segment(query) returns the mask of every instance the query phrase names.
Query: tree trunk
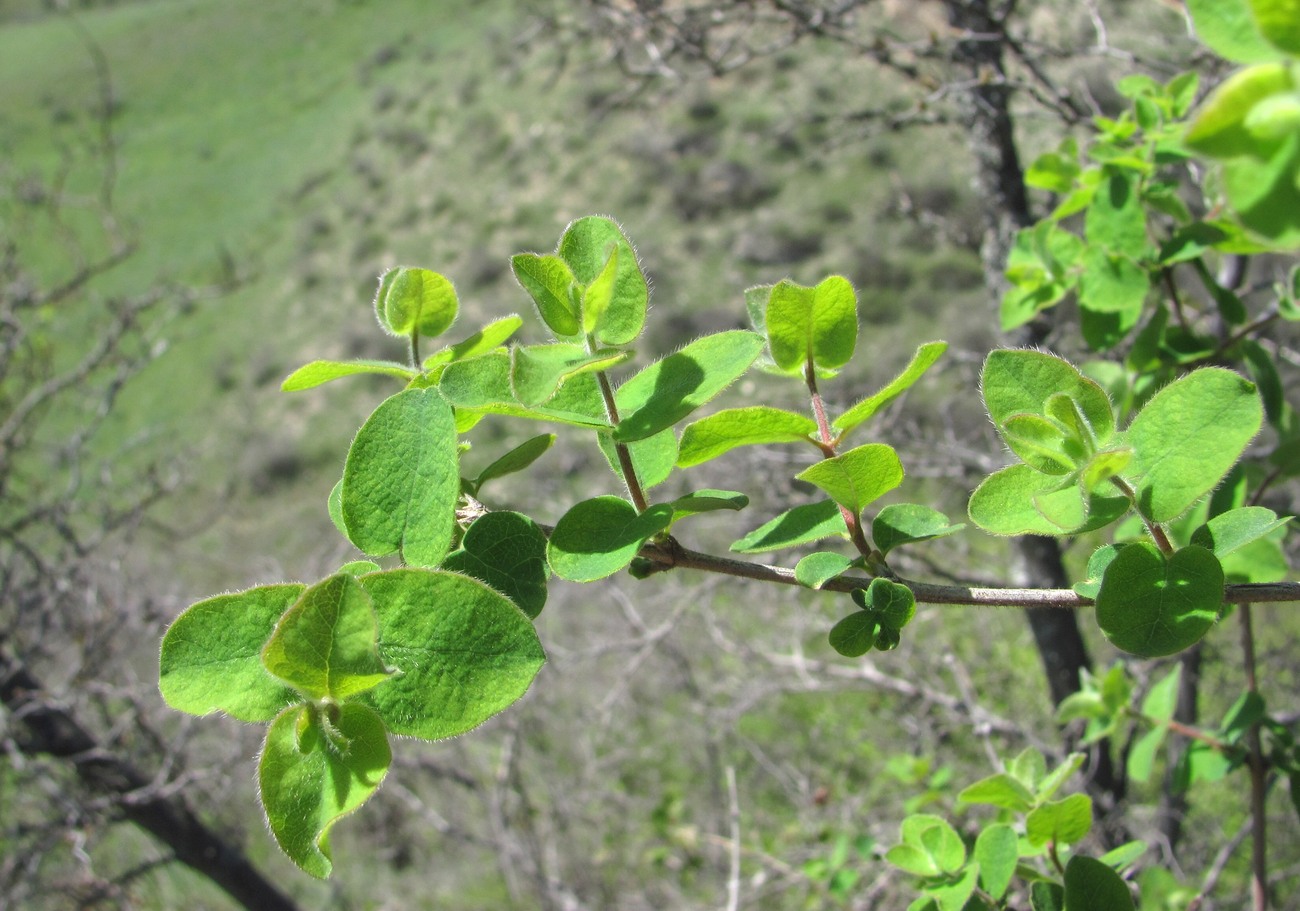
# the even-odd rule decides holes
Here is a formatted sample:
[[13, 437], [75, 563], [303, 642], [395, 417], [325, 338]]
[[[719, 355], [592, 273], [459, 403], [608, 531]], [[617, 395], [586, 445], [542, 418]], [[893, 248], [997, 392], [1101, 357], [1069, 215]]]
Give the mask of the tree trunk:
[[[1004, 27], [991, 0], [950, 0], [947, 4], [949, 23], [968, 37], [957, 42], [954, 61], [972, 85], [962, 98], [963, 125], [974, 165], [973, 183], [986, 219], [980, 253], [987, 287], [995, 308], [1007, 287], [1003, 272], [1017, 231], [1034, 223], [1026, 191], [1010, 105], [1011, 89], [1004, 84]], [[1080, 672], [1092, 666], [1074, 611], [1033, 608], [1025, 612], [1043, 664], [1054, 706], [1080, 688]], [[1057, 540], [1032, 536], [1018, 539], [1015, 544], [1023, 583], [1026, 587], [1069, 588]], [[1122, 783], [1117, 780], [1108, 749], [1103, 743], [1091, 762], [1092, 789], [1106, 795], [1111, 803], [1121, 795]], [[1041, 321], [1016, 335], [1017, 344], [1032, 345], [1043, 342], [1048, 325]]]
[[214, 883], [249, 911], [297, 911], [297, 905], [251, 864], [241, 851], [203, 823], [179, 795], [149, 795], [151, 780], [131, 763], [102, 747], [71, 713], [47, 700], [40, 682], [7, 649], [0, 638], [0, 700], [26, 735], [17, 744], [24, 753], [50, 755], [70, 762], [82, 784], [94, 792], [113, 798], [122, 816], [155, 836], [175, 857]]

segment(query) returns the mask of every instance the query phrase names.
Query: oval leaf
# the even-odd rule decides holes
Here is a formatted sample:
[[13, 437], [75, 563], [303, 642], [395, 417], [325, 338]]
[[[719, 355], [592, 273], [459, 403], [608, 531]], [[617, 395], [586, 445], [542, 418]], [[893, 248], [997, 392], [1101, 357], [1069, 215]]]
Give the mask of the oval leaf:
[[1096, 619], [1106, 637], [1120, 649], [1142, 657], [1164, 656], [1183, 650], [1201, 639], [1217, 621], [1223, 599], [1224, 575], [1220, 563], [1211, 552], [1194, 544], [1178, 550], [1168, 561], [1150, 542], [1139, 542], [1124, 547], [1107, 566], [1096, 599]]
[[453, 573], [416, 568], [370, 574], [359, 579], [373, 600], [379, 627], [378, 644], [381, 659], [398, 673], [383, 684], [359, 697], [376, 710], [392, 733], [435, 741], [467, 732], [523, 697], [546, 658], [531, 621], [511, 600], [476, 579]]
[[952, 534], [964, 528], [964, 524], [953, 525], [943, 513], [926, 506], [915, 504], [890, 504], [879, 511], [872, 523], [872, 539], [878, 549], [884, 554], [899, 546]]
[[541, 320], [559, 337], [572, 337], [580, 334], [581, 326], [570, 293], [575, 281], [573, 274], [568, 265], [557, 256], [523, 253], [512, 256], [511, 265], [516, 279], [533, 300]]
[[271, 674], [299, 690], [309, 699], [318, 700], [328, 697], [340, 701], [378, 685], [390, 675], [379, 656], [376, 643], [377, 625], [370, 598], [353, 575], [337, 574], [304, 590], [295, 604], [284, 614], [262, 652], [262, 662]]
[[796, 478], [819, 487], [840, 505], [857, 515], [870, 503], [901, 484], [904, 476], [903, 468], [895, 450], [886, 444], [873, 443], [858, 447], [835, 457], [818, 462], [798, 474]]
[[673, 509], [669, 504], [656, 504], [640, 515], [628, 501], [614, 496], [603, 496], [576, 503], [558, 522], [550, 537], [548, 548], [548, 560], [553, 571], [562, 578], [574, 581], [585, 582], [607, 577], [627, 566], [647, 540], [668, 526], [672, 521]]
[[840, 509], [834, 501], [827, 500], [799, 506], [786, 511], [733, 543], [730, 547], [733, 552], [748, 553], [766, 552], [807, 543], [838, 534], [847, 535], [847, 529]]
[[408, 389], [384, 401], [369, 417], [353, 441], [346, 460], [341, 491], [341, 513], [350, 540], [362, 551], [374, 557], [400, 551], [404, 561], [411, 565], [436, 566], [446, 554], [451, 543], [460, 488], [456, 426], [451, 408], [435, 389]]
[[286, 709], [269, 728], [258, 766], [259, 790], [269, 827], [281, 848], [303, 871], [320, 878], [328, 877], [332, 868], [329, 835], [333, 824], [365, 802], [383, 781], [392, 759], [383, 723], [373, 710], [355, 702], [338, 707], [337, 719], [327, 719], [333, 730], [328, 732], [319, 710], [302, 705]]
[[388, 271], [381, 279], [374, 306], [381, 325], [386, 331], [399, 336], [409, 336], [415, 333], [428, 337], [436, 337], [451, 327], [458, 313], [458, 300], [453, 284], [442, 275], [427, 269], [399, 267]]
[[1128, 886], [1118, 874], [1105, 863], [1085, 855], [1074, 855], [1066, 865], [1064, 879], [1064, 907], [1070, 911], [1134, 911], [1135, 906]]
[[884, 387], [867, 398], [857, 403], [833, 422], [832, 428], [841, 435], [849, 432], [869, 419], [913, 385], [938, 359], [948, 348], [947, 342], [936, 341], [921, 344], [904, 370]]
[[738, 446], [793, 442], [808, 442], [817, 431], [816, 422], [810, 417], [782, 409], [766, 406], [749, 407], [723, 410], [687, 425], [682, 433], [677, 465], [681, 467], [689, 467], [711, 460]]
[[668, 428], [716, 396], [747, 371], [763, 348], [763, 337], [746, 330], [732, 330], [703, 337], [689, 344], [679, 351], [643, 369], [620, 387], [615, 396], [621, 420], [613, 435], [616, 441], [629, 442], [645, 438]]
[[603, 310], [596, 322], [595, 336], [602, 344], [619, 345], [631, 343], [638, 337], [644, 325], [649, 293], [648, 286], [632, 244], [613, 220], [599, 216], [588, 216], [572, 222], [563, 234], [558, 249], [558, 256], [567, 264], [576, 280], [584, 286], [598, 285], [609, 278], [601, 276], [612, 259], [616, 267], [611, 289], [596, 292], [609, 297], [602, 302]]
[[1092, 825], [1092, 800], [1085, 794], [1074, 794], [1059, 801], [1040, 804], [1025, 817], [1026, 836], [1031, 844], [1038, 846], [1050, 843], [1058, 845], [1075, 845], [1088, 834]]
[[1136, 505], [1150, 520], [1161, 523], [1178, 518], [1222, 480], [1258, 432], [1263, 420], [1262, 406], [1253, 384], [1234, 372], [1220, 368], [1205, 368], [1194, 371], [1165, 387], [1147, 402], [1130, 426], [1126, 437], [1134, 452], [1128, 473], [1135, 481]]
[[408, 382], [417, 375], [415, 370], [397, 362], [364, 359], [345, 362], [318, 360], [309, 363], [297, 369], [282, 382], [281, 389], [286, 392], [300, 391], [312, 388], [341, 377], [360, 374], [377, 374], [391, 376]]
[[799, 372], [809, 363], [820, 369], [832, 370], [843, 366], [852, 358], [857, 336], [857, 299], [851, 284], [842, 276], [830, 276], [811, 289], [784, 280], [772, 288], [766, 307], [765, 325], [770, 352], [776, 365], [787, 372]]
[[297, 583], [259, 587], [198, 602], [179, 615], [163, 637], [160, 658], [159, 688], [165, 701], [175, 709], [200, 716], [218, 710], [246, 723], [271, 721], [284, 707], [297, 699], [292, 690], [268, 674], [261, 661], [262, 650], [282, 615], [296, 602], [306, 587]]
[[545, 605], [547, 593], [546, 535], [529, 517], [514, 512], [500, 511], [487, 513], [476, 520], [465, 533], [461, 548], [449, 555], [442, 565], [445, 570], [461, 572], [480, 580], [508, 597], [531, 619], [535, 619]]

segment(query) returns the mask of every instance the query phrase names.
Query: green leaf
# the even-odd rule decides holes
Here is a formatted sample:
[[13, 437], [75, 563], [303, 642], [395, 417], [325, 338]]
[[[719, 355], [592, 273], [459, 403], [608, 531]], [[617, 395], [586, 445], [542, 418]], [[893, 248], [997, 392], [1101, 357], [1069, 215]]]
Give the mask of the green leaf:
[[881, 626], [879, 620], [868, 611], [858, 610], [837, 622], [829, 632], [829, 644], [842, 656], [854, 658], [864, 655], [875, 645]]
[[426, 371], [442, 365], [483, 355], [497, 348], [506, 342], [522, 325], [522, 319], [514, 314], [494, 321], [455, 345], [441, 349], [425, 359], [423, 366]]
[[897, 631], [907, 625], [915, 615], [916, 607], [915, 597], [910, 588], [904, 585], [878, 576], [871, 581], [866, 589], [856, 589], [850, 594], [854, 601], [880, 621], [884, 628]]
[[765, 325], [771, 355], [778, 368], [789, 373], [799, 373], [809, 364], [821, 369], [837, 369], [850, 361], [856, 344], [857, 330], [856, 295], [847, 279], [832, 275], [811, 289], [786, 280], [772, 287], [766, 306]]
[[678, 460], [678, 467], [689, 467], [711, 460], [738, 446], [793, 442], [808, 443], [817, 430], [816, 422], [812, 418], [793, 412], [768, 406], [753, 406], [742, 408], [723, 410], [687, 425], [682, 432]]
[[270, 722], [285, 706], [297, 699], [293, 691], [269, 675], [261, 663], [261, 652], [279, 620], [306, 588], [300, 584], [284, 584], [253, 588], [239, 593], [223, 595], [197, 602], [177, 617], [162, 639], [158, 685], [163, 698], [173, 708], [199, 716], [218, 710], [244, 722]]
[[1269, 423], [1279, 428], [1287, 411], [1284, 388], [1274, 358], [1254, 339], [1247, 339], [1240, 343], [1240, 350], [1251, 379], [1255, 382], [1265, 410], [1265, 415]]
[[391, 733], [433, 740], [456, 736], [470, 730], [522, 697], [546, 659], [532, 622], [511, 600], [479, 581], [456, 573], [418, 569], [404, 569], [371, 574], [359, 580], [372, 597], [379, 625], [379, 653], [384, 662], [399, 673], [361, 698], [378, 712]]
[[1050, 843], [1058, 845], [1075, 845], [1087, 835], [1092, 825], [1092, 800], [1085, 794], [1073, 794], [1061, 800], [1039, 805], [1026, 816], [1026, 836], [1032, 845], [1042, 845]]
[[825, 500], [792, 508], [742, 537], [730, 546], [731, 551], [742, 553], [761, 553], [800, 545], [838, 534], [846, 536], [847, 530], [840, 509], [834, 501]]
[[905, 473], [895, 450], [886, 444], [873, 443], [861, 446], [837, 456], [818, 462], [796, 475], [796, 479], [814, 484], [841, 505], [857, 516], [870, 503], [901, 484]]
[[1220, 56], [1237, 63], [1254, 63], [1275, 59], [1279, 56], [1277, 50], [1264, 40], [1247, 3], [1242, 0], [1187, 0], [1187, 8], [1192, 17], [1198, 37]]
[[986, 408], [995, 425], [1000, 429], [1013, 414], [1044, 414], [1047, 400], [1055, 394], [1064, 394], [1073, 400], [1091, 429], [1093, 436], [1099, 445], [1104, 444], [1114, 432], [1114, 408], [1102, 387], [1063, 359], [1038, 351], [1026, 349], [997, 349], [988, 355], [982, 372], [981, 385]]
[[1012, 759], [1011, 763], [1007, 767], [1007, 772], [1027, 787], [1036, 789], [1039, 782], [1047, 775], [1045, 758], [1037, 748], [1031, 746], [1024, 749]]
[[262, 651], [262, 661], [267, 671], [313, 700], [328, 698], [339, 701], [373, 688], [387, 680], [391, 673], [380, 658], [377, 646], [377, 623], [370, 597], [355, 576], [348, 574], [337, 574], [304, 590], [295, 604], [283, 615]]
[[1099, 860], [1116, 871], [1128, 868], [1148, 850], [1148, 846], [1146, 842], [1139, 840], [1134, 840], [1125, 843], [1107, 852]]
[[1150, 542], [1138, 542], [1124, 547], [1106, 569], [1096, 600], [1097, 622], [1108, 639], [1120, 649], [1142, 657], [1159, 657], [1183, 650], [1201, 639], [1217, 621], [1223, 598], [1224, 576], [1219, 562], [1210, 551], [1194, 544], [1178, 550], [1168, 561]]
[[1300, 5], [1294, 0], [1249, 0], [1249, 4], [1260, 33], [1270, 44], [1292, 56], [1300, 55]]
[[1293, 91], [1295, 86], [1286, 64], [1275, 63], [1253, 66], [1235, 73], [1214, 90], [1202, 105], [1200, 111], [1192, 122], [1184, 138], [1186, 145], [1196, 152], [1218, 158], [1248, 156], [1265, 159], [1274, 143], [1270, 140], [1262, 140], [1246, 127], [1246, 118], [1253, 108], [1268, 97]]
[[1146, 270], [1126, 254], [1097, 246], [1088, 248], [1083, 257], [1083, 270], [1079, 280], [1079, 303], [1084, 308], [1097, 314], [1116, 315], [1123, 325], [1135, 325], [1152, 282]]
[[618, 248], [616, 246], [610, 249], [608, 258], [603, 268], [585, 289], [582, 295], [582, 307], [583, 331], [588, 335], [594, 335], [603, 325], [605, 316], [613, 299], [618, 263]]
[[391, 376], [407, 381], [415, 377], [417, 372], [400, 363], [392, 361], [359, 359], [354, 361], [342, 362], [322, 360], [313, 361], [297, 369], [282, 382], [281, 389], [286, 392], [300, 391], [312, 388], [341, 377], [359, 374], [378, 374]]
[[1177, 706], [1182, 664], [1176, 664], [1162, 679], [1152, 686], [1144, 698], [1141, 711], [1144, 716], [1155, 721], [1167, 721], [1173, 718]]
[[1140, 193], [1141, 175], [1125, 169], [1107, 167], [1085, 215], [1085, 237], [1090, 248], [1099, 246], [1136, 259], [1141, 258], [1149, 246], [1146, 228], [1146, 216]]
[[918, 542], [953, 534], [965, 527], [964, 523], [953, 525], [944, 514], [927, 506], [915, 504], [890, 504], [879, 511], [872, 523], [872, 540], [883, 555], [901, 545]]
[[259, 788], [269, 827], [282, 850], [305, 872], [322, 879], [330, 875], [332, 864], [329, 837], [332, 825], [365, 802], [383, 781], [392, 759], [383, 722], [372, 710], [360, 704], [349, 703], [336, 708], [337, 718], [323, 718], [321, 712], [310, 706], [293, 706], [282, 712], [269, 729], [258, 765]]
[[1070, 754], [1049, 773], [1041, 774], [1037, 779], [1035, 785], [1035, 802], [1042, 802], [1051, 798], [1059, 789], [1082, 765], [1086, 757], [1083, 753], [1077, 752]]
[[1122, 879], [1112, 868], [1098, 860], [1084, 855], [1075, 855], [1067, 862], [1064, 877], [1064, 892], [1065, 908], [1069, 911], [1134, 911], [1134, 905], [1129, 888]]
[[580, 374], [561, 386], [555, 396], [543, 406], [532, 408], [525, 407], [516, 400], [511, 385], [511, 356], [506, 350], [497, 350], [482, 356], [448, 365], [440, 378], [438, 390], [458, 410], [473, 411], [548, 421], [589, 428], [610, 428], [595, 377], [587, 374]]
[[1247, 691], [1242, 693], [1225, 714], [1222, 722], [1219, 727], [1219, 738], [1230, 744], [1239, 743], [1253, 725], [1265, 720], [1267, 716], [1266, 702], [1257, 692]]
[[900, 374], [878, 391], [857, 403], [833, 421], [832, 428], [839, 434], [846, 434], [869, 419], [917, 382], [922, 375], [932, 366], [947, 349], [947, 342], [933, 341], [920, 345], [909, 363]]
[[960, 876], [953, 880], [928, 885], [925, 890], [935, 901], [940, 911], [961, 911], [968, 907], [967, 903], [976, 887], [980, 871], [978, 864], [973, 864], [960, 871]]
[[[998, 471], [986, 478], [971, 496], [967, 511], [973, 523], [988, 533], [998, 535], [1018, 535], [1029, 534], [1050, 535], [1079, 534], [1105, 526], [1127, 512], [1129, 504], [1126, 498], [1093, 496], [1084, 502], [1079, 488], [1073, 484], [1062, 488], [1060, 478], [1041, 473], [1024, 464], [1017, 464]], [[1063, 524], [1067, 515], [1077, 522], [1073, 526]]]
[[1222, 227], [1211, 223], [1199, 221], [1178, 227], [1162, 245], [1157, 258], [1162, 265], [1170, 265], [1195, 260], [1230, 237]]
[[614, 432], [615, 441], [629, 442], [645, 438], [668, 428], [716, 396], [747, 371], [763, 348], [762, 336], [745, 330], [732, 330], [705, 336], [689, 344], [677, 352], [646, 367], [620, 386], [615, 395], [621, 420]]
[[373, 561], [365, 560], [356, 560], [343, 563], [336, 571], [336, 573], [344, 573], [353, 576], [360, 576], [373, 572], [380, 571], [381, 567]]
[[604, 344], [621, 345], [630, 343], [638, 337], [644, 325], [649, 293], [648, 285], [639, 265], [633, 246], [615, 222], [606, 217], [588, 216], [572, 222], [563, 234], [557, 252], [572, 271], [574, 278], [585, 287], [598, 282], [609, 260], [614, 257], [616, 272], [607, 305], [595, 333], [597, 340]]
[[903, 843], [919, 847], [928, 853], [940, 873], [953, 873], [962, 868], [966, 860], [966, 848], [959, 835], [946, 820], [938, 816], [926, 814], [914, 814], [905, 818], [900, 825], [900, 836]]
[[510, 450], [483, 469], [470, 484], [472, 491], [477, 492], [488, 481], [525, 470], [552, 447], [556, 439], [556, 434], [548, 433], [532, 437]]
[[1224, 166], [1223, 183], [1230, 203], [1241, 223], [1274, 246], [1291, 248], [1300, 245], [1300, 186], [1297, 181], [1300, 170], [1300, 129], [1279, 140], [1263, 140], [1257, 156], [1229, 160]]
[[327, 511], [333, 525], [343, 537], [347, 539], [347, 532], [343, 520], [341, 500], [342, 478], [332, 488], [327, 500]]
[[548, 548], [548, 560], [553, 571], [559, 576], [570, 581], [586, 582], [606, 577], [628, 566], [645, 542], [671, 524], [673, 509], [669, 504], [655, 504], [641, 514], [627, 501], [615, 496], [603, 496], [576, 503], [557, 523], [550, 537]]
[[1152, 775], [1159, 748], [1163, 745], [1167, 731], [1164, 726], [1158, 726], [1146, 732], [1135, 740], [1128, 753], [1126, 768], [1130, 780], [1140, 783], [1147, 783]]
[[452, 410], [436, 389], [408, 389], [382, 402], [366, 421], [351, 444], [345, 465], [341, 491], [341, 512], [350, 541], [366, 554], [376, 557], [399, 551], [407, 564], [437, 566], [449, 549], [454, 529], [455, 511], [460, 492], [456, 426]]
[[802, 585], [817, 590], [827, 582], [839, 576], [855, 563], [855, 559], [842, 554], [830, 552], [816, 552], [805, 556], [798, 561], [795, 568], [795, 578]]
[[962, 790], [958, 795], [958, 801], [970, 804], [986, 804], [1010, 810], [1017, 813], [1027, 812], [1034, 804], [1034, 796], [1024, 783], [1014, 776], [1004, 773], [998, 773], [980, 780]]
[[900, 844], [892, 847], [885, 853], [884, 859], [888, 862], [908, 873], [922, 877], [936, 876], [939, 872], [933, 859], [923, 848], [910, 844]]
[[749, 496], [736, 491], [709, 489], [702, 489], [671, 501], [674, 512], [674, 522], [685, 517], [702, 513], [723, 510], [738, 511], [749, 505]]
[[1270, 534], [1290, 522], [1290, 517], [1279, 518], [1271, 509], [1255, 506], [1247, 506], [1230, 510], [1211, 519], [1192, 533], [1190, 542], [1209, 549], [1221, 560], [1235, 551]]
[[994, 824], [983, 829], [976, 838], [973, 855], [979, 866], [979, 880], [981, 888], [995, 901], [1000, 900], [1007, 890], [1014, 875], [1019, 856], [1016, 832], [1006, 824]]
[[[644, 491], [661, 484], [670, 477], [678, 459], [678, 448], [676, 436], [670, 428], [649, 437], [625, 444], [629, 450], [634, 470]], [[622, 480], [623, 476], [622, 467], [617, 455], [616, 445], [609, 433], [601, 432], [597, 434], [597, 443], [614, 473]]]
[[405, 337], [416, 333], [428, 337], [437, 337], [451, 327], [458, 314], [458, 300], [453, 284], [441, 274], [425, 269], [400, 267], [388, 271], [381, 279], [375, 302], [376, 313], [382, 328], [395, 335]]
[[546, 602], [548, 571], [546, 560], [547, 537], [529, 517], [515, 512], [497, 511], [480, 516], [466, 531], [460, 549], [449, 555], [442, 565], [445, 570], [464, 573], [485, 583], [508, 597], [532, 620], [539, 615]]
[[1053, 882], [1036, 881], [1030, 884], [1030, 898], [1032, 911], [1066, 911], [1064, 892], [1063, 886]]
[[544, 404], [551, 399], [564, 381], [573, 375], [609, 369], [629, 359], [633, 352], [615, 349], [602, 349], [591, 353], [577, 344], [559, 343], [555, 344], [514, 347], [512, 351], [511, 383], [515, 398], [525, 406], [532, 407]]
[[1009, 448], [1028, 465], [1037, 471], [1054, 476], [1068, 475], [1076, 469], [1078, 459], [1082, 454], [1075, 445], [1075, 452], [1070, 452], [1068, 446], [1070, 442], [1059, 422], [1037, 414], [1016, 414], [1009, 417], [1001, 427], [1001, 433]]
[[1262, 407], [1254, 385], [1230, 370], [1203, 367], [1166, 386], [1145, 405], [1127, 430], [1127, 440], [1134, 452], [1130, 473], [1136, 480], [1137, 507], [1150, 520], [1163, 523], [1181, 516], [1193, 503], [1215, 487], [1241, 455], [1262, 424]]
[[543, 323], [559, 337], [575, 337], [581, 332], [581, 323], [570, 292], [575, 283], [575, 278], [569, 266], [559, 256], [522, 253], [511, 258], [512, 270], [518, 282], [532, 298]]

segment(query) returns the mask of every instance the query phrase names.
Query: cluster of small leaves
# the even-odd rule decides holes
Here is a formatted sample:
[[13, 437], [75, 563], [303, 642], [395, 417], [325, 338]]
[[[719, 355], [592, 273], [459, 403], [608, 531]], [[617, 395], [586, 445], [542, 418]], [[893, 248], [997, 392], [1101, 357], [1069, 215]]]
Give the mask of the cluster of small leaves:
[[1190, 725], [1175, 721], [1182, 665], [1175, 665], [1142, 692], [1140, 703], [1135, 698], [1139, 693], [1131, 672], [1123, 664], [1116, 664], [1100, 676], [1085, 673], [1080, 691], [1065, 699], [1057, 709], [1057, 720], [1064, 724], [1081, 719], [1087, 722], [1081, 744], [1087, 745], [1107, 738], [1132, 737], [1127, 757], [1127, 773], [1131, 782], [1144, 783], [1151, 781], [1164, 744], [1173, 730], [1188, 741], [1179, 753], [1168, 780], [1178, 791], [1186, 791], [1195, 784], [1218, 782], [1247, 763], [1248, 752], [1245, 740], [1247, 732], [1258, 724], [1265, 740], [1270, 767], [1289, 779], [1292, 805], [1300, 812], [1300, 762], [1293, 733], [1285, 721], [1269, 714], [1264, 697], [1256, 691], [1246, 691], [1230, 706], [1216, 726]]
[[1127, 843], [1097, 859], [1076, 850], [1094, 826], [1092, 798], [1078, 793], [1055, 800], [1060, 789], [1083, 763], [1083, 754], [1072, 754], [1050, 772], [1040, 751], [1030, 747], [1009, 762], [1005, 770], [974, 783], [957, 794], [960, 805], [995, 807], [995, 816], [982, 822], [974, 839], [969, 843], [944, 817], [930, 814], [913, 814], [902, 820], [899, 843], [886, 851], [885, 860], [918, 879], [921, 894], [909, 907], [909, 911], [984, 911], [1019, 906], [1013, 902], [1013, 886], [1018, 880], [1025, 885], [1031, 907], [1037, 911], [1122, 911], [1135, 908], [1129, 889], [1120, 874], [1147, 850], [1142, 842]]
[[1060, 358], [1032, 350], [998, 350], [988, 355], [981, 381], [986, 408], [1005, 444], [1021, 461], [985, 478], [969, 500], [971, 521], [994, 535], [1074, 535], [1101, 529], [1133, 511], [1151, 531], [1152, 539], [1100, 548], [1089, 564], [1089, 579], [1075, 590], [1095, 600], [1098, 624], [1116, 646], [1143, 657], [1166, 655], [1186, 648], [1203, 637], [1218, 618], [1226, 579], [1221, 560], [1231, 552], [1273, 532], [1281, 520], [1262, 506], [1225, 509], [1183, 546], [1174, 548], [1165, 526], [1182, 517], [1227, 477], [1261, 427], [1264, 411], [1254, 384], [1230, 370], [1210, 366], [1186, 374], [1151, 396], [1122, 432], [1118, 429], [1114, 404], [1100, 385]]

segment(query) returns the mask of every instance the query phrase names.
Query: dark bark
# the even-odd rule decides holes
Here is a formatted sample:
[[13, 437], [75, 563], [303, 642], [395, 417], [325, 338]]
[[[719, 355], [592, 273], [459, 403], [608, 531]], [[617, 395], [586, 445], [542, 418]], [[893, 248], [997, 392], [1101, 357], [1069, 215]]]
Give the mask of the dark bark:
[[179, 795], [161, 795], [150, 791], [152, 779], [127, 760], [104, 748], [71, 712], [49, 701], [40, 683], [24, 665], [10, 655], [0, 639], [0, 702], [9, 710], [22, 731], [17, 745], [24, 753], [49, 755], [69, 762], [81, 783], [93, 792], [113, 798], [122, 817], [155, 836], [179, 860], [213, 882], [249, 911], [296, 911], [298, 906], [251, 864], [241, 851], [202, 822]]
[[[948, 7], [949, 22], [967, 36], [955, 45], [954, 62], [973, 83], [962, 99], [963, 125], [974, 165], [974, 185], [986, 217], [980, 253], [990, 297], [996, 305], [1006, 288], [1003, 271], [1017, 231], [1035, 222], [1028, 199], [1010, 105], [1011, 91], [1005, 83], [1005, 31], [998, 11], [1002, 5], [983, 0], [949, 0]], [[1074, 612], [1030, 608], [1025, 613], [1042, 661], [1054, 706], [1080, 689], [1080, 671], [1091, 668], [1091, 661]], [[1023, 585], [1068, 589], [1069, 585], [1056, 539], [1026, 536], [1015, 543]], [[1116, 776], [1108, 748], [1102, 743], [1090, 759], [1091, 789], [1102, 792], [1111, 804], [1122, 795], [1122, 783]], [[1040, 344], [1045, 338], [1046, 324], [1031, 325], [1015, 340], [1022, 345]]]

